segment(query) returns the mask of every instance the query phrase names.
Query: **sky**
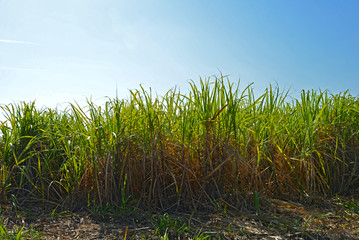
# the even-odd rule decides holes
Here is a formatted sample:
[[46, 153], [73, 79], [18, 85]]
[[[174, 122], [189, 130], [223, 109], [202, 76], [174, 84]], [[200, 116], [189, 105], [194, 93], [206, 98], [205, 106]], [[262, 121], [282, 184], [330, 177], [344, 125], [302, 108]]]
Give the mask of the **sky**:
[[326, 89], [334, 94], [348, 89], [354, 97], [359, 95], [359, 0], [334, 1], [330, 0], [185, 0], [178, 1], [164, 0], [52, 0], [0, 0], [0, 104], [36, 101], [37, 107], [59, 107], [75, 101], [80, 102], [90, 98], [94, 101], [103, 101], [108, 97], [128, 98], [130, 90], [139, 89], [140, 84], [160, 95], [176, 86], [183, 92], [188, 91], [190, 79], [198, 83], [200, 77], [205, 78], [221, 74], [228, 75], [231, 81], [244, 87], [253, 82], [254, 91], [260, 95], [269, 84], [277, 85], [284, 90], [290, 90], [290, 94], [295, 96], [303, 89]]

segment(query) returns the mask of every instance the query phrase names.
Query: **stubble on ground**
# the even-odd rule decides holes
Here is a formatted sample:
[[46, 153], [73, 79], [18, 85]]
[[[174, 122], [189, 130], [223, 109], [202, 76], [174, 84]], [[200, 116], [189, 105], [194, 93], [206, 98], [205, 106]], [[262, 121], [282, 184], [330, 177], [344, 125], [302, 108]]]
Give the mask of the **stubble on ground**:
[[[29, 211], [21, 211], [17, 208], [16, 215], [13, 208], [6, 205], [2, 206], [1, 218], [3, 225], [10, 233], [24, 227], [22, 231], [24, 239], [132, 239], [160, 239], [166, 234], [171, 239], [207, 239], [344, 239], [359, 239], [359, 213], [354, 210], [339, 204], [337, 200], [319, 201], [315, 203], [307, 204], [270, 198], [267, 202], [269, 207], [266, 212], [240, 212], [230, 209], [212, 212], [183, 213], [179, 212], [167, 213], [154, 213], [138, 210], [132, 210], [121, 213], [111, 212], [96, 213], [85, 211], [75, 211], [50, 212], [44, 207], [34, 207]], [[354, 203], [359, 199], [351, 199]]]

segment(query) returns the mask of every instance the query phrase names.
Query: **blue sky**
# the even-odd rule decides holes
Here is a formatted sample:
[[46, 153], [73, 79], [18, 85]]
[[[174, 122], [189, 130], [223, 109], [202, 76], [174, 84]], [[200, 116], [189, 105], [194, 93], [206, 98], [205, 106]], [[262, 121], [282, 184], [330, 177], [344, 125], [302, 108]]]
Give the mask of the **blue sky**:
[[188, 81], [220, 74], [230, 75], [230, 81], [237, 82], [239, 78], [243, 87], [252, 82], [256, 92], [260, 93], [271, 83], [278, 84], [281, 89], [291, 89], [291, 94], [295, 96], [301, 89], [327, 89], [334, 94], [347, 89], [355, 96], [359, 95], [359, 0], [336, 1], [332, 0], [257, 0], [249, 1], [199, 0], [195, 1], [183, 0], [179, 1], [159, 0], [128, 1], [116, 0], [63, 0], [59, 1], [37, 0], [0, 0], [0, 81], [1, 85], [0, 104], [7, 104], [12, 102], [36, 100], [39, 106], [55, 107], [57, 103], [84, 101], [88, 96], [97, 101], [103, 100], [105, 96], [114, 97], [117, 93], [120, 98], [128, 97], [130, 89], [138, 89], [140, 83], [146, 88], [150, 87], [160, 95], [177, 85], [184, 93], [188, 88]]

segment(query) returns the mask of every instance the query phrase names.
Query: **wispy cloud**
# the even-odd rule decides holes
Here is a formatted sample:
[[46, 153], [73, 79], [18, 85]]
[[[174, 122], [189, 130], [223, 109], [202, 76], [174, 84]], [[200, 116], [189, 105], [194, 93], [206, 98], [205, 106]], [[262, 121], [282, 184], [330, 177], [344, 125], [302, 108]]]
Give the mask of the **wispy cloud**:
[[13, 67], [3, 66], [0, 65], [0, 70], [6, 70], [15, 71], [13, 70], [17, 71], [21, 70], [22, 71], [39, 71], [42, 70], [37, 68], [21, 67], [15, 67], [17, 66]]
[[34, 45], [38, 45], [37, 43], [26, 41], [12, 40], [4, 39], [0, 39], [0, 43], [4, 43], [15, 44], [19, 44]]

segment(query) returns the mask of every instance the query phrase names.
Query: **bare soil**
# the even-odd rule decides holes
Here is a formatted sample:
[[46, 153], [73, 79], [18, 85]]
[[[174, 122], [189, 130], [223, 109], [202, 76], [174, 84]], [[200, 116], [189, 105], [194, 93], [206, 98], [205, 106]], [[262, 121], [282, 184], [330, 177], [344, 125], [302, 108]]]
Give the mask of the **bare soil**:
[[8, 205], [2, 204], [1, 221], [11, 234], [16, 229], [23, 227], [23, 239], [160, 239], [166, 232], [169, 239], [195, 239], [201, 237], [205, 239], [329, 239], [359, 239], [359, 213], [340, 204], [338, 202], [352, 201], [357, 202], [359, 198], [352, 198], [340, 199], [322, 200], [306, 204], [269, 198], [266, 212], [240, 212], [230, 209], [213, 212], [181, 213], [175, 212], [166, 214], [162, 213], [150, 213], [146, 211], [136, 210], [127, 211], [123, 213], [109, 212], [95, 213], [83, 210], [74, 212], [67, 211], [59, 212], [53, 212], [44, 207], [33, 207], [29, 209], [16, 209]]

